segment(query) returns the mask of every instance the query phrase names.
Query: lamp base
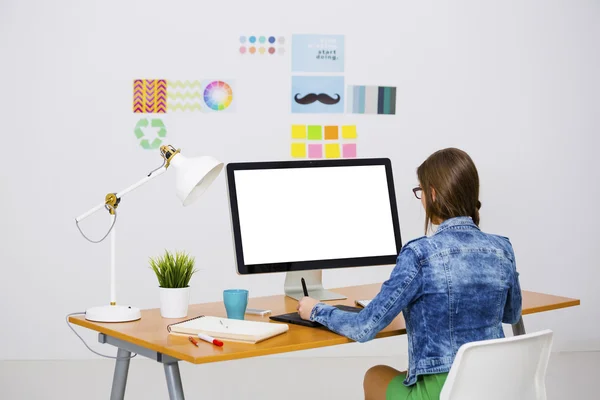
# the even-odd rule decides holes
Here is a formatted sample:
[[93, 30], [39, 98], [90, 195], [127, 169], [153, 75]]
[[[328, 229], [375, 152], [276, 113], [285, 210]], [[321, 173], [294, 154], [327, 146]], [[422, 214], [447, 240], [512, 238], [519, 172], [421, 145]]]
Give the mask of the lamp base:
[[115, 305], [109, 305], [105, 306], [93, 307], [86, 310], [85, 319], [88, 320], [98, 322], [127, 322], [141, 319], [141, 313], [139, 308], [129, 306]]

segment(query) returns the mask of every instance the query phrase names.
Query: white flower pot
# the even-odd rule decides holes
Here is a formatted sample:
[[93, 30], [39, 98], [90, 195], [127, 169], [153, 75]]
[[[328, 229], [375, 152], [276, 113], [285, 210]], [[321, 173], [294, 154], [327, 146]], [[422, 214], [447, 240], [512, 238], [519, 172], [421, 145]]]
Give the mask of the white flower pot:
[[160, 295], [160, 306], [161, 316], [164, 318], [182, 318], [187, 316], [189, 300], [190, 287], [182, 288], [165, 288], [159, 287]]

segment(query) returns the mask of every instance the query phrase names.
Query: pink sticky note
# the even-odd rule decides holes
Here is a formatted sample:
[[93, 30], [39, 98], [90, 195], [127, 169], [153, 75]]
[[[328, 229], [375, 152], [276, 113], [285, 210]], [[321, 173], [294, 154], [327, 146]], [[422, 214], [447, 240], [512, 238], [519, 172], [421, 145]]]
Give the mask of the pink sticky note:
[[343, 158], [356, 158], [357, 156], [357, 148], [355, 143], [351, 143], [353, 144], [343, 144], [342, 146]]
[[308, 157], [311, 158], [322, 158], [323, 154], [323, 148], [322, 144], [309, 144], [308, 147]]

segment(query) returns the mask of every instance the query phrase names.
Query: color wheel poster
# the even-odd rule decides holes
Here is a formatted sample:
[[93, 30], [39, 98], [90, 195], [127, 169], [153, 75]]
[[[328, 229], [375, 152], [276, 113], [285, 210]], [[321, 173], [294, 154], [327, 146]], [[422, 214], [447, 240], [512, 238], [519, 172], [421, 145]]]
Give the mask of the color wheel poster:
[[234, 93], [234, 86], [231, 80], [224, 81], [222, 80], [204, 80], [202, 84], [201, 92], [204, 105], [202, 109], [203, 112], [231, 112], [235, 111], [236, 97]]
[[292, 72], [313, 72], [344, 73], [344, 35], [338, 35], [296, 34], [292, 36]]

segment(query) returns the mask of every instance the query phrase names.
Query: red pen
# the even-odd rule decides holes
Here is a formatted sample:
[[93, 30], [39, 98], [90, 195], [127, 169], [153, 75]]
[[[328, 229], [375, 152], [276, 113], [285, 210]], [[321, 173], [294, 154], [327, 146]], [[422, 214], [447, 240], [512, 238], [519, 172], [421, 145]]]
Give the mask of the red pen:
[[[223, 342], [209, 336], [208, 335], [198, 334], [198, 337], [203, 340], [209, 343], [211, 343], [219, 347], [223, 347]], [[187, 339], [191, 342], [198, 347], [199, 347], [199, 342], [193, 337], [191, 336]]]

